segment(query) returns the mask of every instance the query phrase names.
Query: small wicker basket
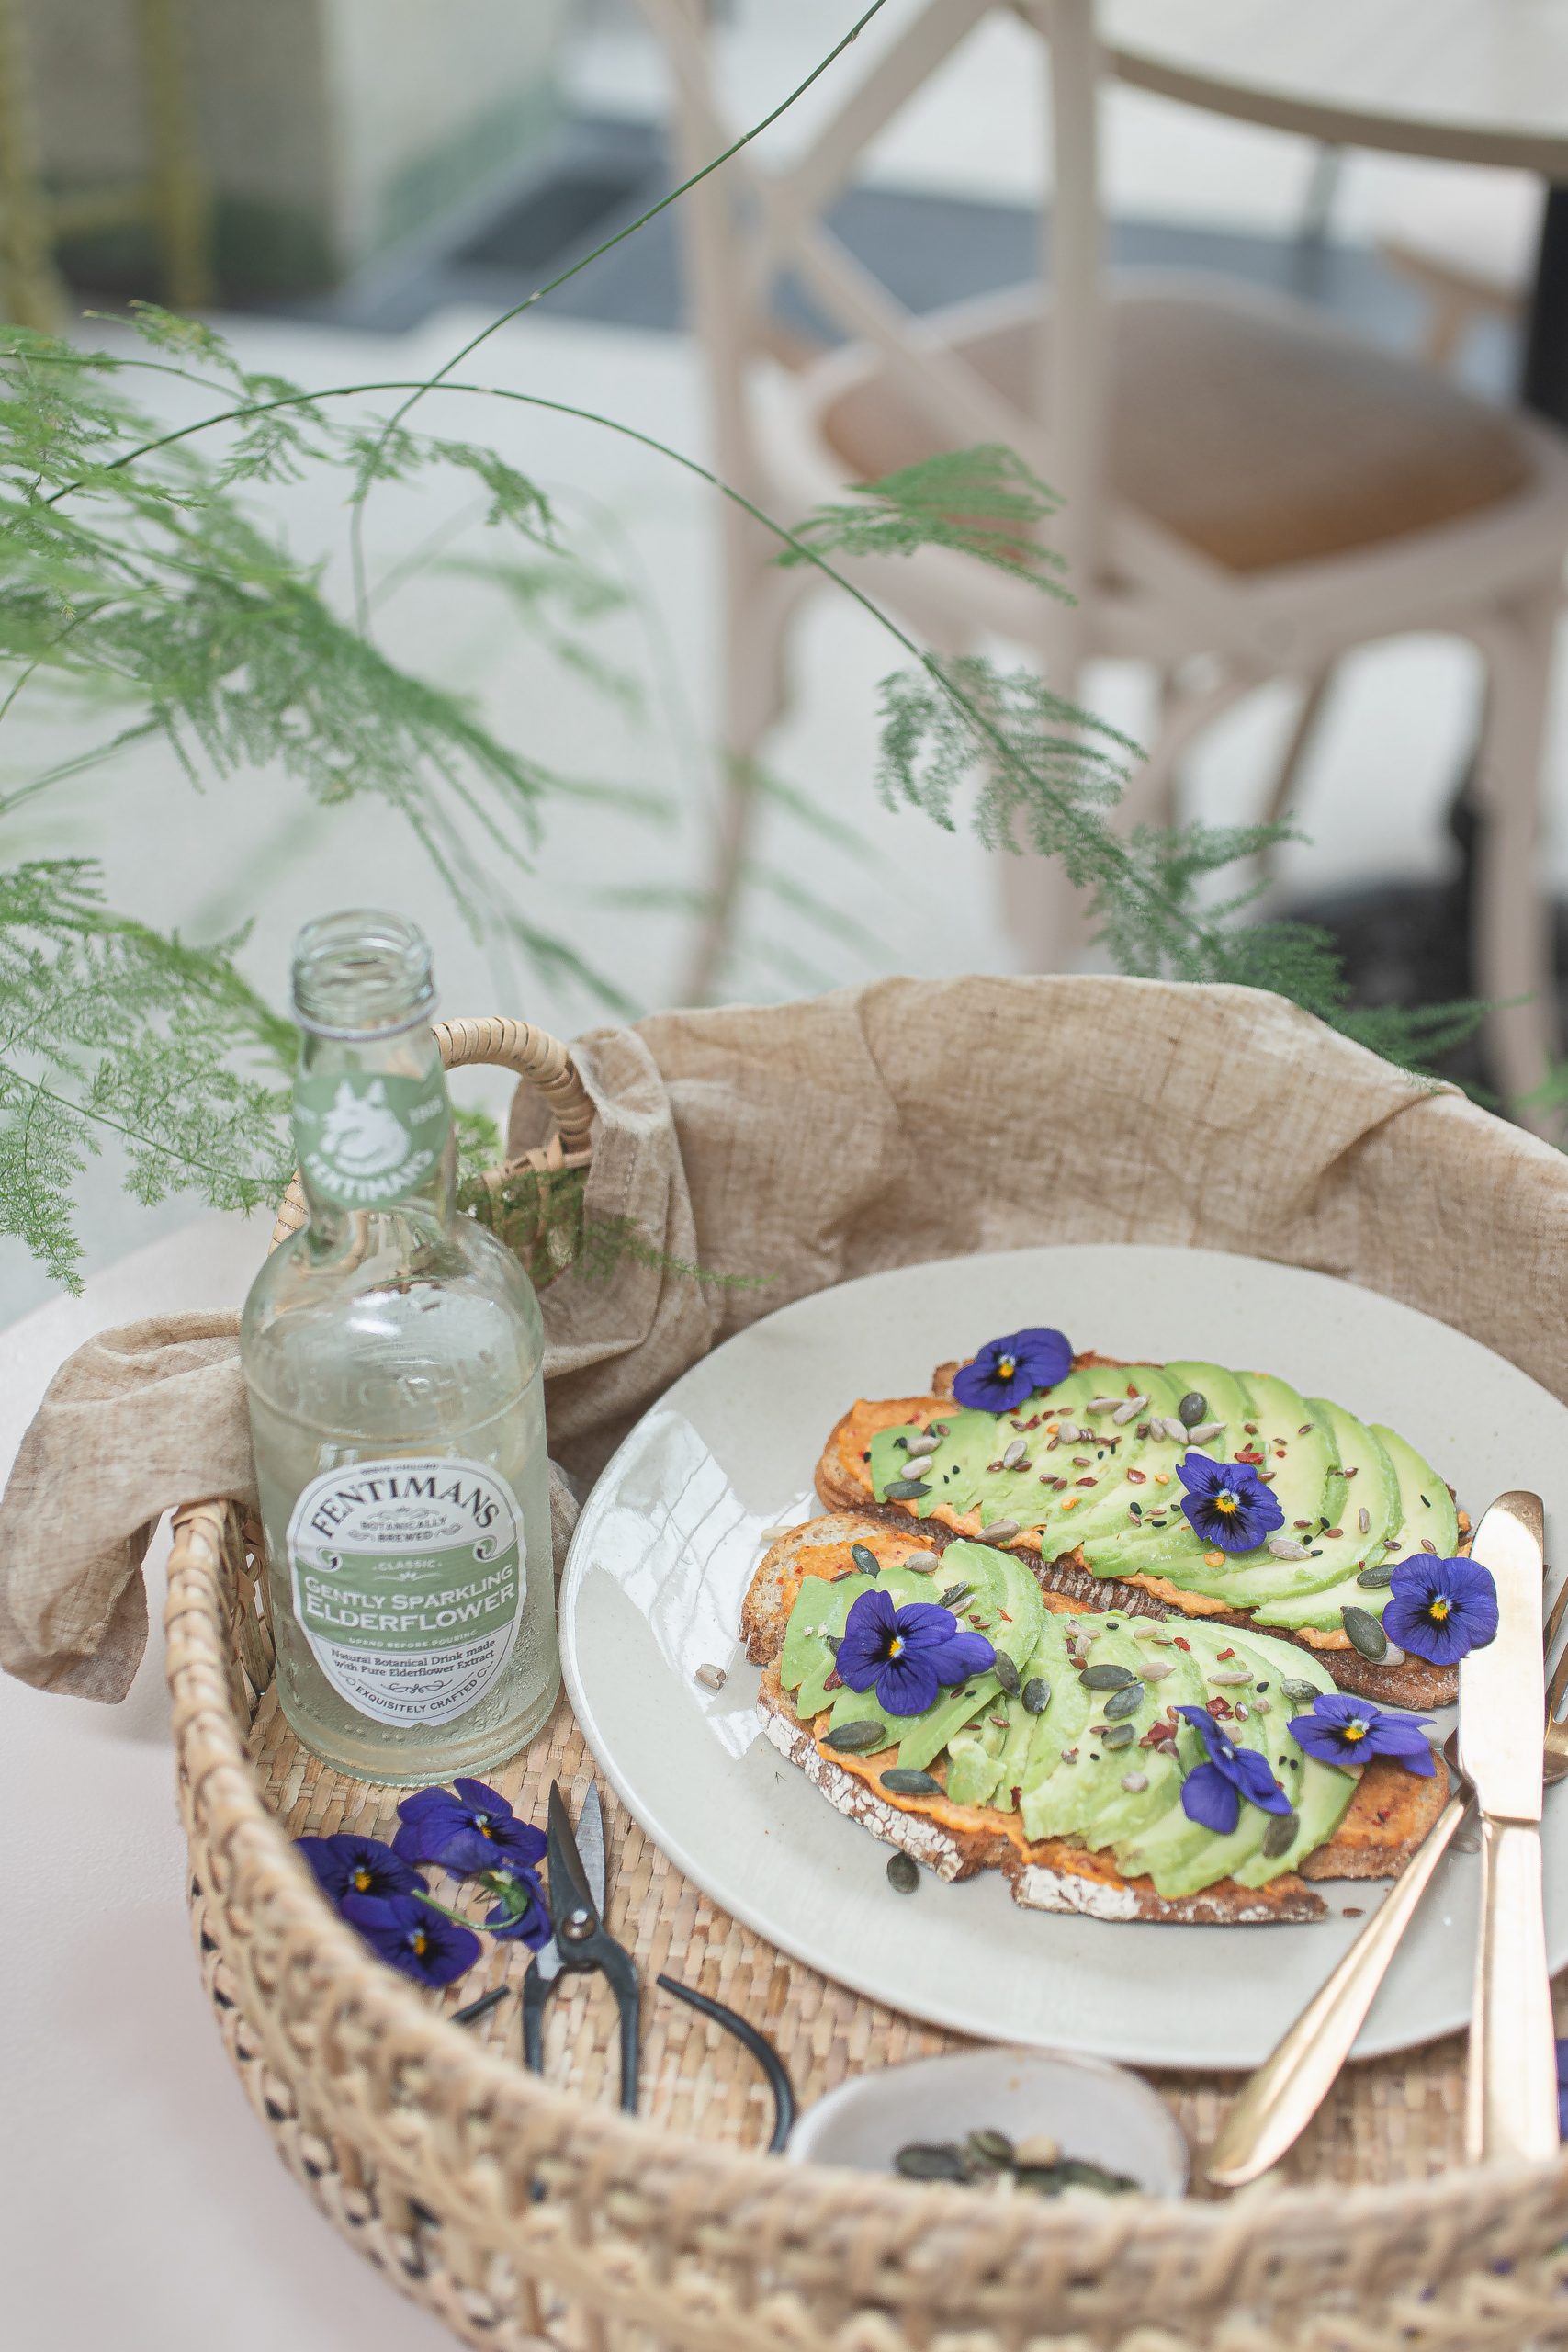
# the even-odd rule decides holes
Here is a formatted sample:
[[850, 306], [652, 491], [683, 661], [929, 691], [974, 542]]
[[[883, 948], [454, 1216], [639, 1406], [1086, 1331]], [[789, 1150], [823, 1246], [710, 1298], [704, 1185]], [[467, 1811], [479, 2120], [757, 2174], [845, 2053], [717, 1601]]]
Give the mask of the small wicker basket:
[[[209, 1499], [177, 1514], [167, 1603], [168, 1665], [199, 1962], [227, 2049], [285, 2161], [345, 2236], [466, 2342], [516, 2352], [1382, 2352], [1568, 2345], [1568, 2166], [1476, 2171], [1456, 2165], [1461, 2052], [1455, 2044], [1352, 2071], [1301, 2152], [1296, 2182], [1269, 2181], [1230, 2201], [1073, 2200], [1070, 2207], [784, 2164], [759, 2155], [766, 2102], [734, 2046], [671, 2003], [655, 2005], [643, 2054], [651, 2120], [626, 2120], [606, 2101], [607, 2018], [586, 1985], [561, 1999], [542, 2080], [517, 2064], [513, 2005], [479, 2039], [446, 2021], [472, 1979], [437, 2004], [383, 1966], [332, 1912], [289, 1844], [303, 1829], [389, 1828], [397, 1793], [339, 1779], [296, 1746], [276, 1706], [257, 1532], [232, 1503]], [[807, 2097], [857, 2067], [950, 2044], [775, 1954], [707, 1905], [613, 1806], [611, 1923], [646, 1973], [673, 1965], [769, 2027]], [[519, 1023], [442, 1023], [447, 1062], [496, 1061], [544, 1091], [556, 1135], [521, 1165], [544, 1179], [587, 1164], [592, 1108], [564, 1047]], [[582, 1785], [591, 1768], [564, 1701], [550, 1731], [499, 1779], [536, 1815], [550, 1777]], [[1161, 2086], [1196, 2137], [1217, 2128], [1227, 2087], [1189, 2077]], [[495, 1981], [518, 1982], [526, 1953], [493, 1947]], [[274, 1239], [297, 1227], [303, 1211], [291, 1193]]]

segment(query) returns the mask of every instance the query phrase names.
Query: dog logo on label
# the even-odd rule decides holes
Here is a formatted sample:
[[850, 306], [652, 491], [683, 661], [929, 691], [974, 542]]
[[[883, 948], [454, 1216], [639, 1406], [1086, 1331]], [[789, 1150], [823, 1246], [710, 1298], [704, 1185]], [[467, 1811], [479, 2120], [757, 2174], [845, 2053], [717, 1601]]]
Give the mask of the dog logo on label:
[[346, 1079], [339, 1085], [334, 1101], [322, 1124], [320, 1148], [345, 1173], [355, 1176], [376, 1176], [396, 1170], [407, 1157], [411, 1142], [405, 1127], [388, 1103], [383, 1080], [376, 1079], [365, 1093], [357, 1093]]

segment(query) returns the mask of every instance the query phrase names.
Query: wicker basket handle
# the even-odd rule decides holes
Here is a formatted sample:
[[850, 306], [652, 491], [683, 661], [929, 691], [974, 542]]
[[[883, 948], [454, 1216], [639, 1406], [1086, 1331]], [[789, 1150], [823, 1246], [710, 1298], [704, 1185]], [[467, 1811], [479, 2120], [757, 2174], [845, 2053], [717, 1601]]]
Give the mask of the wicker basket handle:
[[[554, 1120], [554, 1133], [544, 1146], [532, 1148], [486, 1176], [486, 1183], [496, 1189], [515, 1170], [581, 1169], [590, 1163], [593, 1106], [568, 1048], [547, 1032], [522, 1022], [494, 1016], [433, 1023], [432, 1029], [447, 1069], [482, 1064], [508, 1069], [544, 1096]], [[272, 1249], [306, 1224], [309, 1216], [297, 1172], [282, 1201], [269, 1245]]]

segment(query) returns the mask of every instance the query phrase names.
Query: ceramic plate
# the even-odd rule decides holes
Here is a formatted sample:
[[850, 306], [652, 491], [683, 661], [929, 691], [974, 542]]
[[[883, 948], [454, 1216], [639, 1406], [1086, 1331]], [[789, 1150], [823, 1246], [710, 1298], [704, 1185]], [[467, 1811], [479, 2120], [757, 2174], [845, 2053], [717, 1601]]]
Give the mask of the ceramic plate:
[[[1080, 1348], [1151, 1360], [1196, 1356], [1267, 1369], [1398, 1430], [1448, 1475], [1474, 1518], [1505, 1487], [1534, 1487], [1545, 1498], [1549, 1533], [1568, 1523], [1568, 1410], [1534, 1382], [1466, 1337], [1405, 1306], [1322, 1275], [1236, 1256], [1167, 1247], [1047, 1247], [889, 1271], [801, 1300], [734, 1337], [678, 1381], [619, 1448], [584, 1506], [561, 1591], [565, 1679], [587, 1739], [627, 1810], [683, 1871], [730, 1914], [823, 1973], [916, 2017], [966, 2034], [1168, 2066], [1248, 2069], [1261, 2060], [1348, 1943], [1382, 1887], [1348, 1881], [1324, 1885], [1331, 1917], [1308, 1925], [1221, 1928], [1104, 1922], [1017, 1908], [998, 1872], [950, 1886], [925, 1873], [913, 1897], [895, 1894], [884, 1875], [887, 1849], [832, 1809], [766, 1741], [754, 1703], [759, 1679], [736, 1639], [739, 1607], [771, 1527], [815, 1515], [813, 1469], [832, 1424], [855, 1397], [923, 1394], [932, 1367], [1009, 1329], [1055, 1324]], [[1356, 2047], [1362, 2057], [1416, 2046], [1467, 2020], [1478, 1885], [1474, 1856], [1450, 1855], [1393, 1967]], [[1568, 1796], [1550, 1801], [1545, 1826], [1548, 1936], [1553, 1970], [1568, 1965]], [[728, 1673], [716, 1695], [694, 1679], [711, 1661]]]

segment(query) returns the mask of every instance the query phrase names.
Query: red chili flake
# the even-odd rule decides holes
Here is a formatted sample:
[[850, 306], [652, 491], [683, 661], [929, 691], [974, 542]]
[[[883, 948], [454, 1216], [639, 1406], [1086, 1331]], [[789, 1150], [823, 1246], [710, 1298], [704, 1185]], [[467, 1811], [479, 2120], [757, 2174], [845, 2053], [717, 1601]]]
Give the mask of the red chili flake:
[[843, 1687], [841, 1676], [835, 1670], [826, 1678], [824, 1684], [824, 1690], [832, 1690]]
[[1216, 1695], [1206, 1702], [1208, 1710], [1216, 1720], [1227, 1719], [1232, 1715], [1233, 1710], [1230, 1704], [1223, 1696]]
[[1233, 1646], [1217, 1653], [1217, 1662], [1224, 1662], [1234, 1657], [1235, 1654]]
[[1180, 1636], [1174, 1636], [1172, 1645], [1186, 1652], [1190, 1652], [1191, 1645], [1188, 1640]]
[[1126, 1473], [1127, 1482], [1140, 1485], [1147, 1483], [1146, 1474], [1130, 1466]]
[[1130, 1381], [1126, 1387], [1125, 1394], [1130, 1397], [1135, 1396], [1140, 1393], [1135, 1383]]
[[1389, 1812], [1387, 1808], [1378, 1809], [1375, 1815], [1375, 1819], [1380, 1826], [1385, 1825], [1389, 1817]]
[[998, 1618], [1003, 1622], [1011, 1623], [1013, 1621], [1009, 1612], [998, 1609]]
[[1020, 1805], [1021, 1791], [1020, 1785], [1013, 1785], [1010, 1792], [1013, 1807], [1016, 1811]]
[[1135, 1433], [1138, 1439], [1146, 1440], [1150, 1433], [1150, 1426], [1147, 1422], [1138, 1423]]

